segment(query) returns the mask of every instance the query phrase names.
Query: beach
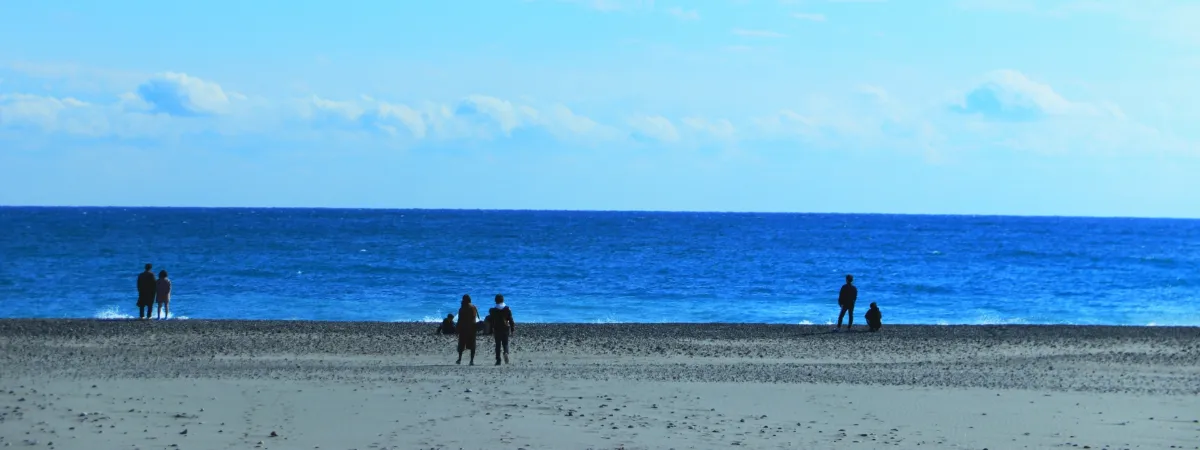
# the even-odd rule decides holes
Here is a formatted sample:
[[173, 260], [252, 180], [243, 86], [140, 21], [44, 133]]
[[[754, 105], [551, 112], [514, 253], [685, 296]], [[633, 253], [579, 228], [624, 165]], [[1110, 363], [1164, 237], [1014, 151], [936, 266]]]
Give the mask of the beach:
[[495, 367], [491, 336], [480, 336], [476, 366], [455, 365], [455, 337], [434, 335], [435, 324], [382, 322], [45, 320], [0, 319], [0, 446], [64, 449], [202, 449], [235, 448], [302, 449], [503, 449], [910, 448], [1200, 448], [1200, 327], [948, 326], [886, 326], [882, 332], [831, 333], [828, 326], [723, 324], [520, 324], [512, 340], [511, 364]]

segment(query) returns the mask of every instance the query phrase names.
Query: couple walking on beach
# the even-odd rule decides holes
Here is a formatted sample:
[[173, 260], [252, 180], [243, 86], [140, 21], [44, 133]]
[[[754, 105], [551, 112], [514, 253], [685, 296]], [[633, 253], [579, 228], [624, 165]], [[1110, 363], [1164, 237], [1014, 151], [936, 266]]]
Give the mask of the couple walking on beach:
[[[503, 295], [497, 294], [495, 298], [495, 306], [489, 309], [489, 325], [495, 341], [495, 365], [500, 365], [503, 357], [503, 363], [509, 363], [509, 338], [515, 331], [515, 324], [513, 320], [511, 309], [505, 304]], [[458, 358], [455, 363], [460, 365], [464, 350], [470, 350], [470, 357], [469, 364], [474, 365], [477, 329], [476, 323], [479, 317], [478, 309], [472, 304], [469, 294], [465, 294], [462, 298], [458, 316], [458, 325], [456, 329], [458, 336]]]
[[137, 277], [139, 320], [146, 320], [151, 319], [157, 302], [158, 318], [164, 318], [169, 317], [169, 308], [171, 292], [171, 282], [168, 278], [168, 273], [164, 270], [159, 272], [157, 281], [152, 271], [152, 264], [146, 263], [144, 272]]

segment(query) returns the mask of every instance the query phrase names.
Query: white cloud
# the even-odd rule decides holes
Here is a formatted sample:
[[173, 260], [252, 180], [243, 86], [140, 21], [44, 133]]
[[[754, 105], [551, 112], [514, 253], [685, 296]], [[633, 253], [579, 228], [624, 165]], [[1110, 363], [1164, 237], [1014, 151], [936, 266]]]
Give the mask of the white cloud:
[[765, 137], [794, 137], [813, 138], [820, 133], [819, 125], [815, 119], [790, 110], [785, 109], [769, 116], [750, 119], [752, 123], [756, 128], [756, 134]]
[[405, 126], [414, 138], [419, 139], [425, 138], [427, 133], [425, 116], [422, 113], [406, 105], [379, 102], [377, 113], [380, 118], [385, 121], [390, 120], [394, 120], [398, 121]]
[[537, 112], [530, 107], [516, 107], [510, 102], [493, 97], [480, 95], [471, 95], [460, 102], [455, 111], [457, 116], [466, 116], [483, 115], [494, 121], [505, 134], [510, 134], [515, 128], [529, 121]]
[[319, 116], [329, 116], [352, 121], [358, 120], [366, 110], [355, 102], [349, 101], [338, 101], [326, 99], [313, 95], [310, 99], [312, 108], [304, 112], [311, 118], [315, 118]]
[[558, 0], [561, 2], [579, 4], [594, 10], [604, 12], [626, 11], [652, 8], [654, 5], [654, 0]]
[[99, 113], [89, 104], [70, 97], [62, 98], [23, 94], [0, 94], [0, 128], [27, 128], [38, 129], [49, 132], [61, 132], [94, 136], [104, 134], [108, 128], [104, 115]]
[[739, 36], [747, 37], [770, 38], [782, 38], [787, 36], [778, 32], [767, 30], [759, 30], [735, 28], [732, 33]]
[[681, 120], [681, 123], [693, 130], [720, 140], [733, 140], [736, 136], [736, 128], [728, 119], [720, 119], [712, 120], [696, 117], [686, 117]]
[[[940, 152], [983, 146], [1013, 150], [1054, 149], [1077, 152], [1079, 148], [1118, 150], [1144, 148], [1195, 149], [1195, 145], [1172, 135], [1171, 127], [1157, 129], [1131, 118], [1115, 105], [1104, 101], [1071, 98], [1045, 83], [1014, 70], [997, 70], [972, 81], [952, 105], [944, 99], [920, 100], [929, 96], [872, 85], [847, 86], [842, 92], [817, 93], [777, 104], [775, 113], [722, 118], [700, 114], [692, 116], [665, 116], [651, 112], [608, 124], [565, 104], [471, 94], [457, 101], [399, 102], [365, 96], [347, 99], [316, 97], [272, 101], [228, 92], [217, 84], [181, 74], [154, 78], [169, 81], [175, 105], [144, 92], [120, 94], [116, 99], [11, 93], [0, 95], [0, 127], [7, 137], [45, 133], [89, 137], [173, 138], [198, 134], [254, 135], [269, 139], [288, 136], [316, 139], [372, 139], [404, 146], [432, 142], [512, 139], [543, 143], [550, 139], [568, 148], [634, 140], [684, 146], [713, 141], [736, 143], [739, 148], [753, 148], [754, 142], [802, 141], [804, 148], [847, 149], [933, 149]], [[182, 108], [174, 114], [165, 113], [164, 104]]]
[[640, 115], [630, 119], [629, 124], [637, 134], [663, 142], [671, 143], [680, 141], [679, 132], [671, 121], [665, 117], [659, 116]]
[[[168, 72], [155, 76], [138, 86], [137, 93], [156, 112], [177, 116], [191, 116], [221, 114], [228, 111], [230, 104], [230, 98], [219, 85], [181, 73]], [[244, 99], [244, 96], [233, 96], [239, 98]]]
[[544, 114], [540, 115], [540, 125], [546, 128], [561, 139], [593, 143], [606, 142], [621, 138], [621, 132], [615, 128], [598, 122], [588, 117], [580, 115], [563, 105], [554, 105]]
[[1031, 120], [1043, 116], [1107, 116], [1121, 118], [1125, 115], [1114, 105], [1103, 103], [1090, 103], [1070, 101], [1055, 91], [1051, 86], [1031, 79], [1022, 73], [1014, 70], [997, 70], [986, 75], [981, 83], [965, 94], [961, 101], [955, 108], [958, 112], [980, 115], [986, 118], [1004, 120]]
[[303, 103], [301, 118], [316, 127], [329, 126], [342, 130], [381, 131], [395, 137], [409, 137], [415, 140], [452, 140], [491, 139], [499, 137], [510, 137], [520, 129], [540, 129], [561, 140], [587, 144], [603, 142], [619, 138], [622, 134], [619, 130], [577, 113], [562, 105], [552, 105], [541, 108], [484, 95], [470, 95], [456, 102], [448, 103], [428, 102], [416, 105], [382, 101], [367, 96], [351, 101], [337, 101], [314, 97]]
[[797, 19], [816, 22], [825, 22], [827, 19], [825, 15], [817, 13], [793, 13], [792, 17]]
[[679, 7], [672, 7], [666, 10], [669, 14], [678, 19], [687, 21], [698, 20], [701, 18], [697, 10], [685, 10]]

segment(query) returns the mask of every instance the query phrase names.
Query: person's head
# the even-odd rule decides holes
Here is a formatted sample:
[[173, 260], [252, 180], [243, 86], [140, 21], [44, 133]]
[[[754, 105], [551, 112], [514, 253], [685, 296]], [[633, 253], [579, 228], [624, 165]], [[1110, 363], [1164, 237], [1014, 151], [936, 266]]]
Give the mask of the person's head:
[[495, 303], [498, 304], [504, 303], [505, 300], [502, 294], [496, 294], [495, 299]]
[[145, 271], [151, 271], [152, 269], [152, 264], [148, 263], [144, 266]]
[[167, 271], [163, 270], [161, 271], [160, 271], [158, 275], [159, 279], [165, 279], [169, 276], [168, 275]]
[[453, 320], [454, 316], [454, 314], [450, 313], [452, 314], [448, 314], [446, 318], [450, 320]]
[[846, 283], [851, 284], [849, 283], [853, 283], [854, 278], [853, 275], [851, 275], [847, 274], [845, 278], [846, 279]]
[[875, 302], [871, 302], [870, 304], [870, 308], [873, 309], [877, 309], [877, 304]]
[[461, 302], [463, 306], [471, 304], [471, 298], [468, 294], [464, 294]]

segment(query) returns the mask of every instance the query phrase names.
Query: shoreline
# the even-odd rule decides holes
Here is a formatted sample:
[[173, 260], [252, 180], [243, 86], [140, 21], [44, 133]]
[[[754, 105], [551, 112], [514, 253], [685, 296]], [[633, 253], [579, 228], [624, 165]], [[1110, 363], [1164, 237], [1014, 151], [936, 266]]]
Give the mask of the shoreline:
[[[189, 318], [154, 319], [146, 321], [128, 317], [110, 318], [82, 317], [52, 318], [30, 317], [0, 317], [0, 324], [7, 322], [52, 322], [61, 323], [98, 322], [104, 323], [125, 322], [154, 322], [227, 324], [225, 323], [244, 324], [300, 323], [329, 324], [344, 324], [358, 326], [385, 325], [426, 326], [437, 326], [442, 320], [432, 321], [413, 320], [407, 321], [293, 319]], [[897, 324], [884, 323], [884, 329], [941, 328], [1136, 328], [1167, 329], [1200, 329], [1200, 324], [1196, 325], [1075, 324], [1069, 323], [904, 323]], [[759, 326], [805, 328], [835, 328], [836, 324], [765, 322], [594, 322], [520, 322], [520, 326], [658, 326], [684, 327], [691, 326], [754, 327]], [[854, 329], [866, 329], [865, 325], [855, 321]]]
[[183, 321], [0, 319], [0, 444], [22, 445], [28, 440], [62, 450], [101, 448], [486, 448], [564, 449], [751, 448], [1059, 448], [1196, 448], [1200, 427], [1200, 327], [998, 325], [994, 326], [887, 326], [879, 333], [861, 331], [832, 333], [827, 326], [748, 324], [519, 324], [512, 338], [512, 364], [493, 366], [492, 337], [478, 336], [477, 366], [454, 365], [456, 337], [433, 334], [437, 325], [425, 323], [193, 320]]

